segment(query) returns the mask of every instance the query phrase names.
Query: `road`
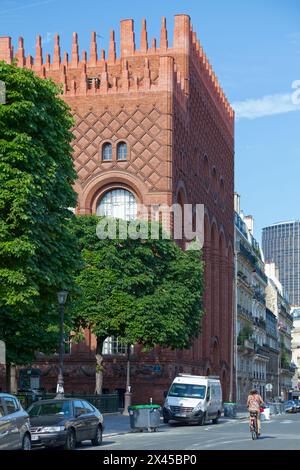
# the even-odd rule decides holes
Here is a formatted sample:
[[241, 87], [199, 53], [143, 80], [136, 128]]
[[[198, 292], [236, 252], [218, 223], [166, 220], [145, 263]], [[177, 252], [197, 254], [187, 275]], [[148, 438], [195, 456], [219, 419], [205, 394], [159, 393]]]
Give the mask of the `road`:
[[253, 441], [250, 436], [248, 420], [220, 422], [218, 425], [209, 424], [204, 426], [190, 425], [186, 426], [179, 424], [163, 427], [157, 432], [132, 433], [104, 438], [102, 447], [92, 447], [87, 443], [83, 443], [78, 450], [103, 450], [108, 451], [131, 450], [187, 450], [191, 451], [204, 450], [300, 450], [300, 414], [286, 414], [272, 417], [270, 421], [264, 421], [262, 424], [262, 436], [257, 440]]

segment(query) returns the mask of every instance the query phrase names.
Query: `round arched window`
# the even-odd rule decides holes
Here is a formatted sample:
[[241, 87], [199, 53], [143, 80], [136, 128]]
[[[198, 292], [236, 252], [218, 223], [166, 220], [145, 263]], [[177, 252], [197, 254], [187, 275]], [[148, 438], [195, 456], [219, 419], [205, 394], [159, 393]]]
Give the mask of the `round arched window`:
[[137, 203], [135, 198], [133, 194], [129, 191], [125, 189], [117, 188], [119, 189], [114, 189], [107, 192], [104, 195], [100, 200], [98, 204], [96, 213], [100, 216], [112, 217], [127, 220], [132, 220], [136, 218], [137, 214]]

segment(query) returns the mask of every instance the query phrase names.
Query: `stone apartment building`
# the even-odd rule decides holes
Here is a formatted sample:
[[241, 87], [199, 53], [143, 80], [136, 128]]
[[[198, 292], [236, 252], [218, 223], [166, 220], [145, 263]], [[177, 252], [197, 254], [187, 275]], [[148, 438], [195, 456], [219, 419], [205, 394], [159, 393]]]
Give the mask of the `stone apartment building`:
[[267, 344], [265, 289], [267, 285], [267, 278], [264, 272], [264, 266], [259, 245], [253, 236], [253, 217], [245, 216], [240, 209], [240, 196], [235, 193], [235, 239], [236, 261], [236, 303], [237, 323], [236, 327], [237, 345], [237, 401], [245, 404], [250, 389], [256, 388], [262, 396], [266, 397], [267, 370], [269, 359]]
[[266, 377], [267, 384], [271, 384], [271, 390], [266, 390], [266, 398], [270, 400], [276, 397], [280, 396], [279, 386], [280, 368], [280, 350], [279, 335], [278, 322], [276, 317], [270, 309], [266, 308], [266, 346], [268, 349], [268, 354], [269, 360], [267, 366], [267, 379]]
[[278, 278], [278, 273], [274, 263], [266, 263], [265, 266], [266, 273], [268, 277], [268, 284], [266, 290], [266, 304], [268, 309], [276, 316], [278, 324], [280, 355], [279, 366], [280, 364], [279, 375], [279, 394], [283, 399], [287, 399], [289, 390], [292, 388], [292, 378], [295, 372], [296, 367], [292, 362], [292, 342], [293, 317], [291, 314], [291, 308], [288, 300], [286, 291], [283, 288]]
[[[71, 107], [76, 123], [73, 133], [74, 163], [78, 177], [75, 187], [78, 195], [77, 214], [107, 214], [133, 218], [137, 216], [137, 206], [184, 204], [204, 204], [205, 315], [201, 335], [190, 350], [174, 351], [156, 349], [145, 355], [137, 346], [132, 353], [132, 391], [135, 402], [151, 395], [155, 401], [163, 401], [162, 393], [178, 372], [221, 376], [224, 400], [228, 400], [230, 391], [233, 387], [233, 297], [233, 261], [234, 219], [233, 198], [234, 176], [234, 114], [192, 26], [189, 15], [176, 15], [174, 19], [173, 44], [169, 43], [165, 18], [162, 22], [159, 44], [155, 38], [149, 43], [145, 19], [143, 21], [139, 47], [136, 46], [133, 19], [121, 20], [119, 56], [117, 58], [115, 33], [111, 30], [109, 51], [100, 50], [96, 42], [96, 34], [92, 33], [89, 57], [83, 50], [80, 58], [78, 36], [74, 32], [71, 55], [61, 53], [59, 36], [55, 35], [54, 56], [43, 56], [41, 37], [37, 37], [35, 58], [25, 55], [23, 38], [19, 38], [18, 47], [14, 54], [11, 37], [0, 37], [0, 59], [10, 63], [15, 56], [19, 67], [29, 68], [41, 77], [50, 78], [63, 85], [63, 98]], [[87, 329], [84, 342], [72, 346], [65, 359], [65, 390], [94, 392], [95, 340]], [[124, 392], [126, 377], [126, 357], [116, 338], [109, 338], [105, 346], [105, 359], [104, 386], [106, 390]], [[57, 358], [41, 356], [35, 366], [40, 370], [40, 385], [49, 390], [55, 388], [57, 373]], [[257, 273], [256, 283], [260, 284], [264, 282]], [[172, 226], [170, 219], [165, 221], [166, 225]]]
[[295, 391], [300, 389], [300, 308], [296, 308], [292, 310], [293, 320], [293, 325], [294, 327], [292, 331], [292, 360], [296, 367], [294, 376], [292, 382], [292, 387]]

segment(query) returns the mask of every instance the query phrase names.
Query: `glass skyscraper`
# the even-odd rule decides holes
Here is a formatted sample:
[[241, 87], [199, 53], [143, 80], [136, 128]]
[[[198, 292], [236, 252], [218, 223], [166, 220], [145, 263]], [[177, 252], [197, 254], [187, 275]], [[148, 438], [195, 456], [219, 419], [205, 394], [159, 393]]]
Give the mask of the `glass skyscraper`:
[[265, 261], [266, 263], [274, 262], [279, 272], [279, 280], [288, 294], [290, 303], [293, 306], [300, 306], [300, 221], [292, 221], [274, 224], [263, 229], [262, 240], [262, 248], [264, 253]]

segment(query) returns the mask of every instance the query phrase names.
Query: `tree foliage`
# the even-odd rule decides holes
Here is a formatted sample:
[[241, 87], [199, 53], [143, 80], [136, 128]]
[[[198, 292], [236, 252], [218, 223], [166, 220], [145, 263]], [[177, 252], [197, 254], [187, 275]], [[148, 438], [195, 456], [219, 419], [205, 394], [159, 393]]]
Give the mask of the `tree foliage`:
[[30, 362], [36, 349], [47, 351], [56, 345], [56, 325], [58, 321], [56, 293], [61, 288], [72, 289], [72, 277], [78, 258], [76, 246], [71, 229], [73, 215], [68, 208], [76, 206], [76, 195], [72, 187], [76, 176], [73, 166], [70, 143], [73, 137], [70, 129], [73, 124], [72, 117], [67, 106], [59, 96], [60, 91], [52, 81], [39, 78], [33, 72], [0, 62], [0, 80], [5, 82], [7, 93], [7, 103], [0, 106], [0, 338], [5, 340], [7, 349], [7, 360], [18, 364]]
[[[183, 252], [173, 240], [162, 239], [154, 240], [128, 239], [100, 240], [96, 234], [96, 225], [99, 220], [96, 216], [82, 216], [76, 218], [75, 231], [85, 265], [76, 278], [81, 294], [71, 306], [78, 327], [89, 327], [101, 343], [108, 336], [120, 337], [127, 344], [141, 343], [146, 349], [152, 348], [156, 345], [169, 348], [189, 348], [193, 339], [199, 334], [202, 314], [203, 264], [200, 259], [201, 253], [193, 251]], [[151, 229], [149, 222], [149, 234]]]

